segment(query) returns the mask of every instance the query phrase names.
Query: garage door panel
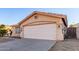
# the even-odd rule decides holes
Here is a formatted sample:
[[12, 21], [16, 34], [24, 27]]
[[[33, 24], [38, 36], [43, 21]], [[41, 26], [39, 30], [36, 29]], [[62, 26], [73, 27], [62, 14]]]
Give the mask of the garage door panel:
[[39, 39], [43, 39], [52, 40], [56, 40], [56, 24], [48, 24], [44, 25], [31, 26], [24, 27], [24, 38], [28, 38]]

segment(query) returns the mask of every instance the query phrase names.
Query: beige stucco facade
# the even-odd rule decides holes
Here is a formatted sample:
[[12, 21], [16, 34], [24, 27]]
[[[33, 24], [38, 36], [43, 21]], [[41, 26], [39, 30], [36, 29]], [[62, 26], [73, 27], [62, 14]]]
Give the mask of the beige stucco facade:
[[[40, 25], [50, 23], [54, 24], [53, 23], [57, 24], [56, 25], [56, 30], [57, 28], [56, 33], [56, 38], [57, 36], [56, 40], [63, 40], [64, 38], [64, 34], [62, 30], [66, 28], [64, 28], [65, 26], [63, 23], [62, 19], [61, 18], [48, 16], [46, 15], [37, 14], [33, 15], [33, 16], [29, 18], [20, 25], [20, 28], [26, 26], [37, 26], [39, 24]], [[20, 34], [21, 37], [23, 37], [23, 29]], [[34, 18], [37, 17], [37, 19]], [[53, 33], [52, 30], [51, 32]]]
[[[47, 22], [58, 22], [56, 23], [60, 22], [59, 18], [51, 17], [43, 15], [41, 15], [37, 14], [33, 16], [28, 19], [21, 24], [20, 26], [23, 26], [31, 23], [35, 23], [34, 24], [38, 22], [39, 24], [41, 20], [43, 23], [44, 21]], [[34, 16], [37, 16], [38, 18], [39, 19], [35, 19]]]

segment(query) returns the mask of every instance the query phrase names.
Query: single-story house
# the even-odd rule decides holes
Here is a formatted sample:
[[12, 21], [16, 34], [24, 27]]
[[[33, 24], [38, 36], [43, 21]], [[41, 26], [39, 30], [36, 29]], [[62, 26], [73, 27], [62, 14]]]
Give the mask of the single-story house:
[[12, 29], [12, 37], [20, 37], [20, 29], [19, 25], [15, 24], [17, 25], [11, 25]]
[[40, 39], [55, 40], [64, 40], [64, 36], [66, 32], [68, 24], [67, 20], [67, 16], [65, 15], [52, 13], [40, 12], [36, 11], [34, 12], [25, 18], [21, 21], [19, 22], [17, 26], [14, 26], [15, 31], [14, 32], [13, 30], [14, 34], [12, 34], [16, 36], [15, 34], [19, 34], [17, 36], [22, 37], [20, 38], [25, 38]]

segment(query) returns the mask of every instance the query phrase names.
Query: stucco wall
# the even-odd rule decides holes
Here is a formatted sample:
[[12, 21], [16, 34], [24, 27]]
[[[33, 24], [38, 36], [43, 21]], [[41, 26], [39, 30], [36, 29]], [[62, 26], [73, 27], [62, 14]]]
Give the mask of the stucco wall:
[[64, 38], [64, 34], [62, 30], [63, 28], [61, 24], [58, 28], [57, 26], [57, 40], [63, 40]]
[[[58, 18], [47, 16], [37, 14], [35, 15], [32, 17], [31, 17], [26, 21], [21, 24], [21, 26], [34, 22], [39, 21], [48, 21], [59, 22], [60, 20], [59, 19], [61, 18]], [[37, 19], [34, 18], [34, 16], [37, 16]]]

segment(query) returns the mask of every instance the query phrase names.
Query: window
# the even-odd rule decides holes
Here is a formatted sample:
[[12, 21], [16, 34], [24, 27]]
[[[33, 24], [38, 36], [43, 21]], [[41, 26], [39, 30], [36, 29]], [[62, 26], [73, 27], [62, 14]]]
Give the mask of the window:
[[34, 16], [35, 19], [39, 18], [37, 17], [39, 16]]
[[16, 34], [20, 33], [20, 29], [18, 28], [16, 28], [15, 31], [15, 33], [18, 33]]

